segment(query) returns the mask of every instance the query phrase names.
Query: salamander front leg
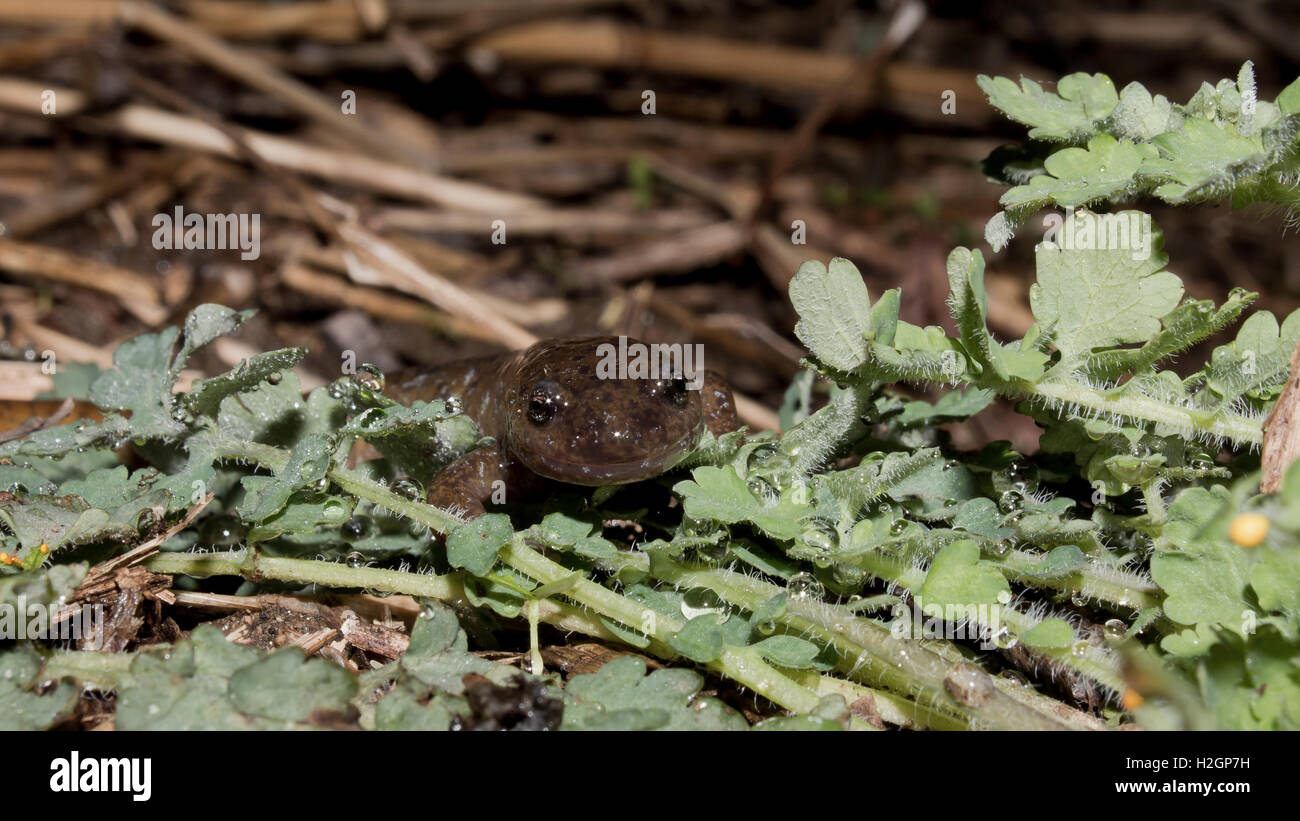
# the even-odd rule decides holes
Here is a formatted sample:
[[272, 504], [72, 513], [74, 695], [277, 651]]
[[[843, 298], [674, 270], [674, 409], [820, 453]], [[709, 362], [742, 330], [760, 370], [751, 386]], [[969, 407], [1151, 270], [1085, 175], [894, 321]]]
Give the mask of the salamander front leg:
[[437, 507], [455, 512], [471, 519], [476, 518], [485, 512], [484, 502], [501, 492], [510, 474], [509, 462], [500, 446], [494, 445], [477, 448], [453, 462], [432, 478], [427, 495], [428, 503]]

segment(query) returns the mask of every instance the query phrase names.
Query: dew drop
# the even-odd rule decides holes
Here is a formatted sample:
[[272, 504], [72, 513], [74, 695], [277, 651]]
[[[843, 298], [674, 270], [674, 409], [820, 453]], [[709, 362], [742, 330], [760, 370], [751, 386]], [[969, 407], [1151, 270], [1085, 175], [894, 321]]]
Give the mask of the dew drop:
[[425, 501], [425, 492], [424, 488], [420, 482], [410, 477], [404, 477], [394, 480], [390, 485], [390, 490], [397, 495], [412, 501]]
[[[858, 588], [866, 581], [868, 574], [866, 570], [846, 563], [841, 562], [835, 564], [832, 569], [832, 575], [836, 584], [844, 588]], [[856, 599], [860, 599], [860, 596], [855, 595], [850, 598], [851, 602]]]
[[242, 542], [246, 535], [247, 530], [242, 521], [233, 515], [221, 514], [210, 518], [205, 521], [200, 531], [199, 543], [216, 548], [237, 546]]
[[807, 526], [800, 535], [799, 540], [806, 548], [824, 554], [833, 552], [839, 548], [839, 535], [837, 529], [829, 523], [820, 521], [814, 521]]
[[800, 572], [791, 577], [787, 584], [787, 591], [791, 597], [800, 599], [811, 598], [820, 598], [824, 593], [824, 586], [813, 574], [806, 572]]
[[1020, 490], [1011, 489], [1003, 492], [1000, 496], [998, 502], [999, 509], [1004, 513], [1009, 513], [1023, 509], [1025, 496]]
[[365, 558], [363, 554], [359, 552], [353, 551], [346, 555], [346, 563], [351, 568], [361, 568], [365, 566]]
[[780, 498], [780, 494], [776, 487], [770, 482], [762, 478], [755, 478], [750, 480], [747, 484], [749, 490], [759, 501], [765, 507], [773, 507], [779, 504]]
[[1123, 640], [1127, 631], [1127, 626], [1123, 621], [1117, 618], [1113, 618], [1106, 621], [1103, 626], [1103, 632], [1105, 639], [1109, 642], [1118, 642]]
[[752, 471], [762, 466], [774, 457], [778, 452], [776, 446], [769, 444], [762, 444], [755, 447], [749, 454], [746, 461], [746, 466], [748, 471]]
[[1038, 480], [1038, 470], [1030, 461], [1023, 459], [1016, 459], [1006, 468], [1006, 478], [1014, 488], [1023, 492], [1028, 488], [1036, 484]]
[[1012, 669], [1005, 669], [999, 673], [999, 678], [1020, 687], [1026, 687], [1030, 685], [1029, 679], [1022, 673], [1018, 670]]
[[706, 544], [699, 547], [695, 551], [696, 555], [703, 561], [707, 563], [717, 565], [725, 561], [728, 553], [727, 539], [724, 538], [718, 542]]
[[378, 393], [384, 390], [386, 379], [385, 375], [381, 368], [371, 363], [362, 363], [357, 369], [354, 380], [368, 390]]
[[370, 536], [374, 529], [373, 519], [366, 515], [356, 515], [343, 522], [340, 526], [340, 534], [349, 541], [360, 541]]
[[689, 620], [702, 615], [727, 613], [727, 605], [715, 591], [705, 588], [692, 588], [684, 594], [680, 607], [683, 617]]

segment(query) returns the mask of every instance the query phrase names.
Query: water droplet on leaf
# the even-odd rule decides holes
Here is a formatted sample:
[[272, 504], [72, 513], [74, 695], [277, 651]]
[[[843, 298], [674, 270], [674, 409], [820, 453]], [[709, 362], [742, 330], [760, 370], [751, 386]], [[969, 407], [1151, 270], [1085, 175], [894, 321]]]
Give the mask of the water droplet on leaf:
[[1025, 496], [1020, 490], [1011, 489], [1004, 492], [1000, 496], [998, 502], [999, 509], [1005, 513], [1009, 513], [1023, 509]]
[[200, 531], [199, 543], [216, 548], [238, 546], [246, 536], [247, 530], [241, 520], [231, 514], [221, 514], [209, 518], [205, 521]]
[[354, 380], [368, 390], [379, 393], [384, 390], [386, 379], [385, 375], [381, 368], [371, 363], [362, 363], [357, 369]]
[[390, 490], [396, 494], [412, 501], [425, 501], [425, 490], [420, 482], [410, 477], [403, 477], [393, 481], [390, 486]]
[[813, 574], [806, 572], [800, 572], [791, 577], [787, 584], [787, 591], [792, 598], [821, 598], [824, 592], [824, 586]]
[[340, 534], [349, 541], [359, 541], [365, 539], [373, 532], [374, 526], [372, 518], [365, 515], [357, 515], [346, 520], [340, 526]]
[[755, 478], [750, 480], [747, 484], [749, 490], [758, 500], [765, 507], [773, 507], [778, 505], [780, 501], [780, 495], [775, 486], [765, 479], [761, 478]]

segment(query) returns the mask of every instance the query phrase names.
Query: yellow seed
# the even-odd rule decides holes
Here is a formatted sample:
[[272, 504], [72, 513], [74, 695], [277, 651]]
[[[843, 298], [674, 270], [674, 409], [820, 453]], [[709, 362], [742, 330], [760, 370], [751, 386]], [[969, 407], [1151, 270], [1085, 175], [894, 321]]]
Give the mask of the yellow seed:
[[1268, 535], [1270, 524], [1269, 519], [1260, 513], [1243, 513], [1237, 515], [1232, 521], [1229, 528], [1229, 537], [1234, 543], [1243, 548], [1254, 548], [1261, 544]]
[[0, 563], [8, 563], [9, 559], [9, 555], [6, 553], [0, 553]]
[[47, 543], [42, 543], [39, 547], [40, 552], [43, 554], [49, 554], [49, 547]]
[[1141, 706], [1145, 701], [1144, 697], [1135, 690], [1131, 689], [1127, 689], [1124, 693], [1122, 698], [1123, 706], [1125, 710], [1131, 711]]

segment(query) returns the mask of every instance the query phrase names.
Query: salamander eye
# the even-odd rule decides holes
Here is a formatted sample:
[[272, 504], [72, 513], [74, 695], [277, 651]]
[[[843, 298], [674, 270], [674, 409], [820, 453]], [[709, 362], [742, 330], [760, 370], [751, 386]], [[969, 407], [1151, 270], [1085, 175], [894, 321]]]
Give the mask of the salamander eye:
[[559, 387], [556, 383], [548, 381], [537, 382], [531, 389], [528, 398], [527, 415], [529, 420], [535, 425], [543, 425], [550, 421], [560, 409], [562, 402]]
[[670, 402], [678, 407], [683, 407], [688, 403], [689, 399], [688, 389], [686, 381], [683, 377], [679, 376], [666, 381], [664, 388], [664, 394]]

